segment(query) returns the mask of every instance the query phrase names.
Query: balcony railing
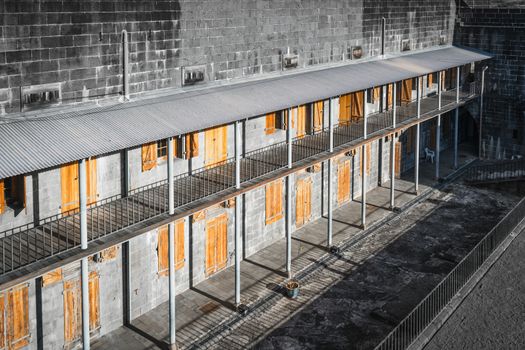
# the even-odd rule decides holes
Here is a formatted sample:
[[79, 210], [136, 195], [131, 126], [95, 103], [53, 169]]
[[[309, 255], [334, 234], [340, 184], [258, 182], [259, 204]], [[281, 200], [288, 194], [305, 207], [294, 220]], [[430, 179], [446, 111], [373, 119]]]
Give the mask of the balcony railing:
[[[38, 225], [30, 224], [11, 229], [0, 233], [0, 276], [48, 257], [80, 246], [80, 214], [74, 211], [41, 220]], [[167, 181], [165, 180], [130, 191], [126, 197], [116, 196], [104, 199], [89, 207], [87, 212], [88, 232], [88, 240], [91, 241], [129, 227], [167, 212], [168, 204], [168, 192]], [[212, 168], [201, 168], [174, 178], [174, 189], [175, 207], [181, 207], [229, 189], [233, 189], [235, 185], [235, 159], [228, 160]], [[260, 149], [246, 153], [240, 162], [241, 183], [252, 181], [287, 166], [287, 144], [282, 142]], [[301, 162], [329, 150], [329, 132], [326, 128], [315, 133], [295, 138], [292, 143], [292, 158], [294, 163]], [[363, 138], [363, 119], [357, 122], [346, 124], [342, 123], [334, 127], [334, 148]], [[385, 132], [392, 127], [392, 110], [368, 115], [367, 134]], [[413, 102], [398, 107], [397, 122], [401, 123], [416, 118], [417, 104]], [[421, 102], [421, 115], [437, 112], [437, 95], [423, 98]], [[476, 84], [471, 84], [460, 89], [460, 102], [465, 102], [477, 95]], [[455, 103], [455, 90], [442, 93], [442, 106]]]

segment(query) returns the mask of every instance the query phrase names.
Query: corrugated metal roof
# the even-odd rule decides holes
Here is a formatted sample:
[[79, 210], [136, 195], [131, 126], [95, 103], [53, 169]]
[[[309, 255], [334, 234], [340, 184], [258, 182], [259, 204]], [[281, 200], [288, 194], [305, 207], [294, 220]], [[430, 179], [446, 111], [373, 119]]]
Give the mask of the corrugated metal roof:
[[340, 66], [252, 81], [174, 94], [167, 96], [88, 109], [64, 112], [50, 116], [29, 118], [0, 124], [0, 178], [23, 174], [85, 158], [137, 146], [149, 142], [247, 118], [335, 96], [417, 76], [490, 58], [487, 54], [473, 50], [454, 47], [448, 47], [434, 50], [404, 55], [397, 57]]

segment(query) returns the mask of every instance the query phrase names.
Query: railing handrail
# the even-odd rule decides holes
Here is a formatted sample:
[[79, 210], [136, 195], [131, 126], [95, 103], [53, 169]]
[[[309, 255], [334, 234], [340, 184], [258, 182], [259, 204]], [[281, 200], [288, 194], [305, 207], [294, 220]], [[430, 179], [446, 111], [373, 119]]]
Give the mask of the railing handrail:
[[[479, 182], [500, 180], [513, 179], [523, 177], [525, 177], [525, 174], [521, 174], [521, 172], [525, 171], [525, 159], [517, 159], [515, 160], [509, 160], [491, 161], [485, 164], [480, 164], [469, 168], [465, 176], [465, 181], [470, 182]], [[508, 172], [514, 172], [514, 174], [508, 174]]]
[[[500, 220], [451, 271], [429, 292], [396, 327], [375, 347], [376, 350], [385, 349], [406, 349], [439, 314], [459, 290], [466, 285], [471, 278], [473, 273], [478, 270], [482, 263], [484, 263], [501, 242], [506, 237], [524, 220], [525, 206], [525, 197], [520, 200], [517, 205]], [[408, 342], [406, 341], [400, 346], [393, 346], [389, 342], [397, 340], [394, 337], [399, 336], [398, 331], [407, 323], [409, 319], [419, 311], [425, 309], [429, 300], [447, 283], [458, 280], [455, 275], [458, 271], [468, 265], [470, 258], [479, 253], [488, 253], [486, 256], [476, 257], [479, 266], [467, 270], [468, 277], [453, 290], [447, 289], [450, 294], [446, 303], [436, 311], [436, 315], [428, 320], [418, 333], [408, 332], [411, 338]], [[491, 246], [490, 251], [484, 250], [480, 252], [480, 249], [490, 240]], [[496, 237], [500, 228], [505, 230], [500, 237]], [[421, 327], [421, 319], [418, 318], [418, 323], [417, 327]], [[511, 227], [502, 227], [508, 225], [510, 220]], [[495, 237], [500, 239], [494, 242]], [[387, 343], [390, 347], [384, 348]]]

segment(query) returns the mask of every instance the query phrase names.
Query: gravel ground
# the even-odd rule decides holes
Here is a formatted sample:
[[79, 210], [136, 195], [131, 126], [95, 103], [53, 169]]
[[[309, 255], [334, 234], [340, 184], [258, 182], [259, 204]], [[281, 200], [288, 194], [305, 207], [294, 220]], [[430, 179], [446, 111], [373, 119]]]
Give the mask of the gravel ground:
[[514, 240], [509, 247], [470, 293], [462, 303], [430, 341], [424, 350], [457, 349], [474, 349], [478, 350], [487, 349], [525, 349], [525, 277], [525, 234], [523, 230]]
[[[451, 184], [392, 221], [365, 239], [343, 252], [336, 262], [317, 271], [308, 280], [301, 289], [302, 297], [293, 303], [284, 298], [275, 305], [259, 312], [254, 312], [243, 324], [217, 343], [216, 348], [229, 349], [253, 346], [258, 349], [369, 349], [374, 347], [461, 259], [510, 209], [518, 201], [518, 197], [489, 190], [468, 187], [461, 184]], [[294, 315], [283, 319], [283, 315]]]

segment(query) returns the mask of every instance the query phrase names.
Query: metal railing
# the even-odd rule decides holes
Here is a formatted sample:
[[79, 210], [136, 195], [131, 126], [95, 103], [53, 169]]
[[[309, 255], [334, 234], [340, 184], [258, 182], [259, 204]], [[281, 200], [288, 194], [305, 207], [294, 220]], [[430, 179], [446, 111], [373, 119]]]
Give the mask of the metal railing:
[[[0, 246], [2, 258], [0, 275], [17, 269], [23, 266], [80, 246], [80, 218], [78, 212], [74, 210], [41, 220], [37, 226], [30, 224], [20, 226], [0, 233]], [[168, 191], [166, 179], [131, 191], [124, 197], [118, 195], [104, 199], [89, 207], [87, 212], [88, 224], [88, 240], [91, 241], [167, 212]], [[178, 175], [174, 180], [174, 190], [175, 206], [180, 207], [235, 187], [235, 159], [231, 158], [219, 164], [191, 171], [191, 173]], [[287, 166], [287, 142], [282, 142], [246, 153], [241, 160], [241, 183], [253, 180]], [[326, 129], [294, 139], [292, 143], [293, 163], [303, 161], [328, 150], [329, 134]], [[334, 127], [334, 146], [338, 147], [363, 138], [363, 119], [346, 124], [342, 123]], [[375, 133], [392, 127], [392, 110], [371, 114], [368, 118], [368, 134]], [[398, 109], [400, 117], [406, 120], [415, 117], [415, 102]], [[421, 100], [428, 102], [437, 97], [431, 96]], [[430, 112], [432, 107], [426, 107], [426, 111]], [[433, 101], [426, 105], [433, 106]]]
[[378, 350], [397, 350], [406, 349], [425, 329], [438, 315], [459, 291], [464, 286], [498, 246], [516, 227], [521, 222], [525, 216], [525, 197], [464, 257], [461, 261], [401, 322], [387, 336], [375, 349]]
[[525, 177], [525, 159], [518, 159], [520, 160], [515, 160], [492, 162], [489, 164], [482, 164], [469, 168], [465, 176], [465, 181], [472, 183], [506, 181], [523, 178]]

